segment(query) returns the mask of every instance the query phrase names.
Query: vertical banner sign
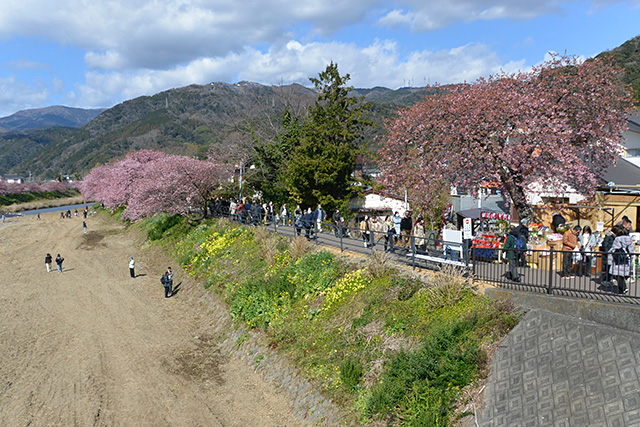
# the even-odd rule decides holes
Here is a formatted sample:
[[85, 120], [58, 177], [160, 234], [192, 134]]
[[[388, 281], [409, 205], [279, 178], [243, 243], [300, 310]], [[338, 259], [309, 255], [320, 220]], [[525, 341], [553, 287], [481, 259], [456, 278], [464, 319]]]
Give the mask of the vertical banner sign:
[[601, 232], [605, 231], [604, 230], [604, 222], [600, 221], [598, 221], [596, 225], [596, 231]]
[[472, 237], [472, 219], [470, 218], [464, 218], [463, 223], [463, 238], [466, 239], [471, 239]]

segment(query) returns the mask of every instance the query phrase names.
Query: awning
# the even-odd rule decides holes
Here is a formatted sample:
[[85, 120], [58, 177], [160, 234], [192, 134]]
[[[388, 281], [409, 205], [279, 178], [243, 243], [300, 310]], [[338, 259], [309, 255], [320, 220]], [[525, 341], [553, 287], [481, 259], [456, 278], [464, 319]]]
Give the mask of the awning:
[[465, 218], [478, 219], [495, 219], [509, 221], [511, 220], [511, 215], [509, 214], [498, 212], [488, 209], [476, 208], [458, 211], [457, 214]]

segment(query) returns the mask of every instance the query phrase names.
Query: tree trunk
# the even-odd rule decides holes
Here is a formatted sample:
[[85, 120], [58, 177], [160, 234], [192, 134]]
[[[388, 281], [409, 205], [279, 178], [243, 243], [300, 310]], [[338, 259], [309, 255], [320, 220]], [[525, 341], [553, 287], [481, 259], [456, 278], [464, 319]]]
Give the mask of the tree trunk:
[[504, 188], [508, 193], [521, 221], [525, 219], [529, 220], [531, 222], [534, 218], [532, 207], [528, 204], [524, 190], [524, 186], [522, 182], [522, 178], [517, 175], [514, 176], [509, 170], [503, 167], [500, 171], [501, 180]]

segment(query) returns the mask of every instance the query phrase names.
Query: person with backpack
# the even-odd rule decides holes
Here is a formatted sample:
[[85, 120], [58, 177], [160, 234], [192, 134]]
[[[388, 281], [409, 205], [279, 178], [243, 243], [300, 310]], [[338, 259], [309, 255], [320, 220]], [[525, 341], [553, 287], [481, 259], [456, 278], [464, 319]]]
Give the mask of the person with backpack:
[[528, 226], [530, 221], [527, 219], [523, 219], [518, 226], [514, 229], [514, 234], [519, 241], [520, 242], [516, 241], [516, 247], [520, 250], [518, 253], [518, 258], [520, 266], [528, 267], [526, 260], [526, 252], [522, 249], [526, 249], [529, 239], [529, 235], [530, 235]]
[[163, 284], [165, 292], [165, 299], [169, 299], [173, 292], [172, 293], [173, 281], [173, 273], [170, 266], [168, 269], [163, 275], [161, 278], [161, 283]]
[[517, 270], [518, 264], [519, 255], [519, 251], [517, 250], [516, 243], [519, 239], [516, 234], [515, 227], [511, 226], [508, 233], [505, 243], [503, 247], [506, 253], [505, 257], [508, 260], [509, 268], [508, 272], [506, 274], [509, 279], [517, 282], [521, 282], [520, 276]]
[[57, 256], [55, 259], [55, 261], [57, 265], [57, 271], [60, 273], [62, 273], [62, 264], [64, 260], [64, 258], [59, 254], [57, 254]]
[[624, 227], [616, 225], [612, 228], [615, 238], [608, 254], [608, 263], [610, 266], [610, 274], [612, 278], [616, 280], [619, 294], [627, 294], [629, 291], [626, 285], [626, 282], [630, 275], [630, 270], [631, 256], [634, 252], [633, 241], [629, 234], [629, 231]]

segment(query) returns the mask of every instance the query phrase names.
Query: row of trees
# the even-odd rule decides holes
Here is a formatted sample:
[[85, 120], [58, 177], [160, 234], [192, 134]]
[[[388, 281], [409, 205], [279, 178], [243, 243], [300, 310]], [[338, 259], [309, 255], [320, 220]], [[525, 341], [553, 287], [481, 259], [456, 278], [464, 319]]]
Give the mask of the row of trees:
[[123, 218], [135, 221], [161, 212], [184, 215], [207, 216], [207, 206], [216, 195], [221, 185], [231, 177], [233, 170], [227, 165], [185, 156], [178, 156], [147, 150], [144, 150], [128, 154], [125, 159], [94, 168], [85, 178], [79, 187], [85, 199], [101, 201], [106, 208], [111, 209], [125, 208], [122, 214]]
[[55, 181], [43, 183], [28, 182], [24, 183], [8, 183], [4, 181], [0, 181], [0, 195], [4, 196], [12, 194], [40, 193], [57, 192], [63, 192], [74, 188], [72, 184], [64, 183]]

